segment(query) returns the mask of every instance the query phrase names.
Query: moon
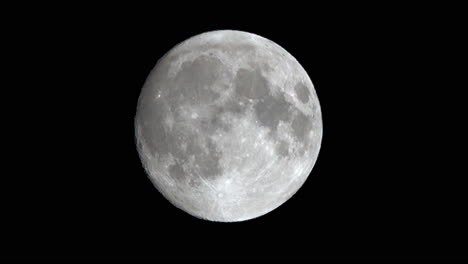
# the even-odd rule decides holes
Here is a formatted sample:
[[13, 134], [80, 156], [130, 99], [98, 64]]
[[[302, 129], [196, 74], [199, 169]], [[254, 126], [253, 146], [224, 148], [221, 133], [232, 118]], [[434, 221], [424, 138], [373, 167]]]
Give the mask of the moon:
[[320, 106], [315, 89], [307, 73], [295, 58], [279, 45], [261, 36], [241, 31], [219, 30], [196, 35], [175, 46], [159, 60], [147, 78], [139, 96], [135, 120], [135, 137], [139, 156], [149, 178], [159, 192], [175, 206], [195, 217], [211, 221], [226, 222], [244, 221], [264, 215], [278, 207], [294, 195], [303, 184], [311, 172], [317, 159], [322, 139], [322, 119]]

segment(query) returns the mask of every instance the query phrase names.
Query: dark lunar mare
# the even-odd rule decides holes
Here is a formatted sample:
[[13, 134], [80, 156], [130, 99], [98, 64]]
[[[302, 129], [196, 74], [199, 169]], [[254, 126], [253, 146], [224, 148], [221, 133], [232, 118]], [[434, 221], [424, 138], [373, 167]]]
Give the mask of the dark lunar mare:
[[[237, 71], [235, 82], [235, 90], [240, 98], [245, 98], [257, 100], [254, 107], [256, 117], [262, 126], [267, 127], [274, 142], [278, 142], [277, 128], [280, 121], [288, 122], [292, 122], [291, 126], [293, 131], [293, 134], [299, 142], [303, 143], [303, 149], [309, 145], [308, 142], [307, 134], [312, 128], [312, 124], [311, 117], [304, 114], [292, 104], [286, 100], [283, 93], [272, 94], [270, 86], [271, 85], [259, 70], [251, 71], [242, 68]], [[295, 86], [295, 91], [299, 93], [298, 95], [304, 103], [309, 100], [309, 90], [302, 82], [298, 82]], [[286, 142], [281, 142], [276, 149], [278, 155], [287, 156], [289, 153]], [[305, 152], [301, 151], [301, 155]]]
[[299, 100], [303, 103], [307, 103], [309, 100], [310, 92], [307, 86], [302, 82], [298, 82], [295, 86], [294, 88], [295, 92], [296, 93]]
[[[251, 70], [240, 68], [233, 77], [235, 95], [221, 105], [213, 104], [221, 95], [211, 87], [216, 85], [224, 72], [229, 70], [214, 56], [201, 55], [193, 60], [184, 62], [174, 78], [167, 81], [168, 65], [159, 65], [156, 73], [143, 89], [139, 105], [139, 116], [145, 120], [150, 120], [146, 123], [141, 122], [144, 140], [152, 151], [152, 156], [156, 153], [160, 156], [171, 154], [176, 162], [168, 168], [170, 176], [179, 181], [189, 180], [193, 184], [197, 184], [186, 177], [193, 172], [207, 179], [223, 175], [223, 170], [220, 164], [221, 152], [216, 145], [208, 136], [213, 134], [219, 127], [227, 133], [233, 126], [221, 120], [221, 116], [227, 113], [240, 117], [244, 115], [251, 98], [255, 115], [260, 125], [269, 129], [269, 135], [277, 144], [275, 149], [278, 155], [285, 157], [290, 156], [289, 145], [286, 141], [278, 139], [277, 130], [280, 121], [290, 122], [294, 137], [306, 147], [308, 143], [307, 134], [312, 128], [311, 117], [304, 114], [292, 104], [286, 100], [283, 93], [272, 94], [268, 80], [263, 75], [261, 69]], [[210, 115], [201, 115], [196, 123], [190, 124], [195, 127], [192, 129], [185, 124], [187, 117], [182, 114], [180, 106], [184, 105], [195, 106], [208, 106]], [[301, 102], [305, 103], [309, 101], [310, 94], [308, 88], [300, 81], [294, 88]], [[175, 120], [171, 131], [164, 122], [168, 115], [172, 115]], [[181, 164], [188, 164], [191, 157], [194, 162], [194, 167], [187, 170]], [[162, 95], [157, 101], [153, 100], [158, 92]], [[181, 146], [186, 144], [186, 150]]]
[[[145, 92], [140, 103], [140, 116], [150, 121], [146, 123], [142, 122], [143, 136], [150, 149], [153, 150], [152, 155], [157, 154], [161, 157], [170, 154], [174, 157], [176, 163], [169, 167], [169, 175], [175, 179], [185, 181], [188, 175], [195, 173], [205, 178], [211, 178], [222, 175], [222, 169], [220, 165], [221, 152], [216, 148], [216, 144], [208, 137], [201, 137], [199, 129], [205, 132], [214, 132], [216, 127], [222, 125], [215, 115], [208, 120], [205, 116], [200, 116], [200, 124], [192, 130], [186, 123], [187, 117], [181, 113], [181, 106], [185, 105], [192, 106], [202, 106], [213, 103], [219, 96], [211, 87], [219, 77], [222, 66], [220, 61], [214, 57], [200, 56], [191, 62], [184, 62], [177, 74], [171, 81], [158, 78], [163, 74], [156, 74], [153, 80], [144, 88]], [[169, 115], [173, 115], [174, 121], [171, 131], [165, 124], [165, 120]], [[188, 164], [192, 157], [195, 166], [187, 171], [181, 164]], [[162, 95], [156, 101], [152, 100], [158, 92]], [[167, 69], [161, 68], [166, 71], [167, 77]], [[185, 144], [186, 148], [181, 147]]]

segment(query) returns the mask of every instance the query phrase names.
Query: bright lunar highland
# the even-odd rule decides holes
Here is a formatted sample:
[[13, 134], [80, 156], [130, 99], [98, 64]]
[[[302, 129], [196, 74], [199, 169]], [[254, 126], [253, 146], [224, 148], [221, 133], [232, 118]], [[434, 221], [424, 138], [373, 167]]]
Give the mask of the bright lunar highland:
[[287, 201], [303, 184], [312, 170], [320, 149], [322, 137], [322, 121], [320, 105], [313, 85], [305, 70], [294, 57], [276, 43], [257, 35], [241, 31], [221, 30], [204, 33], [190, 38], [177, 45], [160, 59], [149, 75], [140, 94], [135, 119], [136, 144], [142, 163], [155, 187], [175, 206], [196, 217], [212, 221], [231, 222], [248, 220], [268, 213]]

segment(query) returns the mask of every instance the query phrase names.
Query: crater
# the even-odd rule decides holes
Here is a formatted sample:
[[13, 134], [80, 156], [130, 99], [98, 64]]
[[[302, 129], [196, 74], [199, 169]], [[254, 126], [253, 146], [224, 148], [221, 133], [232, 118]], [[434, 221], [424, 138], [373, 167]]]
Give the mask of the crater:
[[202, 185], [202, 182], [197, 178], [193, 177], [189, 179], [188, 183], [190, 187], [197, 189]]
[[294, 89], [298, 99], [303, 103], [307, 103], [309, 100], [310, 92], [307, 86], [302, 83], [304, 82], [299, 82], [295, 85]]
[[176, 163], [170, 166], [168, 170], [170, 176], [175, 179], [177, 180], [181, 180], [185, 178], [185, 173], [183, 167], [177, 161]]

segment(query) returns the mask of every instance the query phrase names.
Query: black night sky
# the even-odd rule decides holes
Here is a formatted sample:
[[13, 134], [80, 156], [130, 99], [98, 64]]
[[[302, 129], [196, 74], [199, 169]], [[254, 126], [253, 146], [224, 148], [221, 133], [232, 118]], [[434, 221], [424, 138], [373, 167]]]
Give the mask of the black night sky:
[[[450, 136], [441, 136], [444, 125], [452, 121], [438, 109], [439, 103], [451, 99], [442, 92], [432, 65], [438, 57], [439, 43], [449, 35], [438, 16], [431, 15], [438, 7], [382, 7], [372, 6], [302, 7], [259, 13], [250, 8], [231, 12], [221, 5], [205, 8], [206, 13], [198, 15], [187, 6], [182, 13], [168, 7], [81, 7], [73, 6], [37, 7], [49, 11], [37, 13], [33, 7], [16, 9], [22, 14], [8, 19], [11, 37], [5, 38], [19, 74], [9, 86], [19, 104], [9, 107], [8, 113], [20, 114], [21, 118], [5, 117], [15, 136], [23, 139], [10, 141], [15, 147], [13, 170], [5, 174], [2, 215], [6, 231], [0, 236], [7, 246], [0, 249], [0, 259], [129, 259], [321, 259], [330, 260], [353, 259], [461, 259], [466, 253], [466, 193], [462, 173], [446, 162]], [[324, 129], [321, 151], [313, 171], [304, 185], [289, 201], [267, 215], [245, 222], [227, 224], [199, 220], [174, 207], [156, 190], [144, 172], [135, 147], [133, 121], [140, 89], [157, 60], [176, 44], [196, 34], [217, 29], [233, 29], [255, 33], [278, 43], [295, 57], [309, 74], [321, 103]]]

